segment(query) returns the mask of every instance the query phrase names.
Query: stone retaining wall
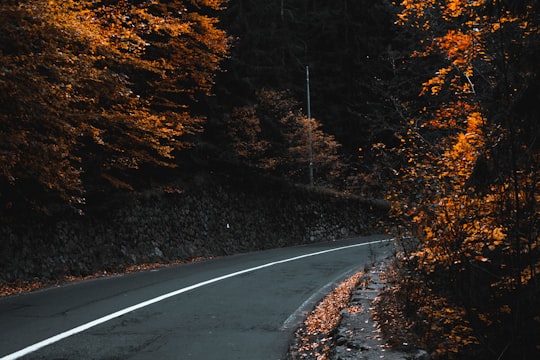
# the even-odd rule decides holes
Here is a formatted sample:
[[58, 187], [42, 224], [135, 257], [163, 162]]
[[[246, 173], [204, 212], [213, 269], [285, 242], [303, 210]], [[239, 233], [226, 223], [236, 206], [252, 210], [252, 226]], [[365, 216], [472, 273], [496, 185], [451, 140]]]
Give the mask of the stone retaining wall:
[[101, 271], [121, 271], [125, 266], [154, 262], [164, 262], [225, 255], [263, 249], [343, 238], [371, 232], [377, 219], [384, 211], [374, 209], [369, 202], [330, 193], [309, 191], [303, 188], [258, 188], [244, 189], [207, 184], [203, 186], [191, 186], [189, 190], [170, 188], [155, 190], [127, 198], [123, 204], [115, 209], [74, 218], [54, 221], [35, 221], [15, 226], [0, 225], [0, 283], [35, 279], [46, 280], [62, 278], [67, 275], [86, 275]]

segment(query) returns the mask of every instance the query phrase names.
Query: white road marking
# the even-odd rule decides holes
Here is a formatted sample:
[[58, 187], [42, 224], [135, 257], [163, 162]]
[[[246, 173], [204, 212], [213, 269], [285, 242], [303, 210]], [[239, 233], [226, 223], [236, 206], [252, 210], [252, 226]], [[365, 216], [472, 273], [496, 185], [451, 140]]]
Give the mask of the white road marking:
[[358, 247], [384, 243], [385, 242], [393, 241], [395, 239], [386, 239], [357, 244], [336, 248], [321, 251], [302, 255], [265, 264], [225, 275], [192, 285], [145, 301], [115, 312], [46, 339], [22, 349], [14, 353], [4, 356], [0, 360], [14, 360], [34, 352], [42, 348], [55, 343], [99, 325], [137, 310], [189, 291], [217, 282], [244, 274], [252, 272], [277, 265], [295, 261], [306, 258], [342, 250]]

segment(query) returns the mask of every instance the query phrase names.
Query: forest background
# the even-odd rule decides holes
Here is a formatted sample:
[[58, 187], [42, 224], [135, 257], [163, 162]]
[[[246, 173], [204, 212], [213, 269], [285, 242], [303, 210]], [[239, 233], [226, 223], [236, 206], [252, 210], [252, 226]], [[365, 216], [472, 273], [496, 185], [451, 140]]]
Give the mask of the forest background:
[[[540, 88], [537, 60], [540, 54], [540, 6], [535, 0], [358, 1], [338, 0], [196, 0], [186, 1], [144, 0], [24, 1], [4, 0], [0, 6], [0, 215], [3, 223], [13, 223], [29, 216], [48, 217], [81, 216], [101, 208], [119, 193], [138, 192], [164, 185], [198, 167], [221, 163], [222, 168], [246, 168], [292, 183], [309, 183], [309, 161], [313, 162], [315, 186], [360, 196], [386, 199], [392, 203], [391, 230], [415, 241], [402, 243], [401, 265], [393, 292], [407, 321], [400, 321], [405, 334], [416, 334], [416, 343], [440, 358], [536, 359], [540, 348], [538, 201]], [[306, 66], [310, 66], [310, 108], [306, 101]], [[406, 340], [394, 336], [395, 344]]]

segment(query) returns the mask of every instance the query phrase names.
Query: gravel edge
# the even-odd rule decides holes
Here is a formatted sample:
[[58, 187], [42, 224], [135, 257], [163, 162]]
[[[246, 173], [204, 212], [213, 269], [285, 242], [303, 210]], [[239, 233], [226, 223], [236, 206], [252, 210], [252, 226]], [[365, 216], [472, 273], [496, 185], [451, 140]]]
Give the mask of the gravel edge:
[[[429, 354], [425, 350], [410, 349], [406, 351], [391, 349], [382, 337], [378, 323], [374, 321], [372, 304], [379, 294], [385, 287], [384, 273], [387, 265], [392, 259], [388, 258], [374, 264], [370, 268], [366, 267], [358, 282], [349, 294], [350, 298], [347, 305], [340, 310], [341, 319], [336, 327], [330, 333], [308, 338], [305, 323], [296, 331], [285, 360], [409, 360], [430, 360]], [[326, 345], [314, 348], [317, 341]], [[312, 344], [311, 348], [305, 344]], [[405, 349], [408, 344], [404, 344]]]

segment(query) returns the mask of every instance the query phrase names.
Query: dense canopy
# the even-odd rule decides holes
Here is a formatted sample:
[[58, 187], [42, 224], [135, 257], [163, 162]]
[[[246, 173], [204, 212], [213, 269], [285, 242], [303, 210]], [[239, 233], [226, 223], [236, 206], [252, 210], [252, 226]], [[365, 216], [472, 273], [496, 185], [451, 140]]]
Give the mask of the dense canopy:
[[3, 1], [0, 7], [0, 120], [1, 124], [0, 159], [2, 170], [0, 182], [0, 201], [5, 207], [15, 206], [23, 201], [36, 202], [35, 191], [46, 191], [53, 198], [60, 197], [71, 203], [84, 202], [85, 178], [103, 178], [120, 187], [130, 187], [130, 183], [116, 176], [119, 170], [136, 169], [145, 164], [170, 165], [174, 151], [190, 144], [184, 137], [198, 131], [204, 115], [191, 112], [191, 106], [201, 94], [209, 93], [220, 61], [227, 56], [229, 43], [225, 32], [217, 28], [217, 19], [204, 13], [213, 13], [221, 8], [223, 1], [62, 1], [29, 0], [25, 1]]

